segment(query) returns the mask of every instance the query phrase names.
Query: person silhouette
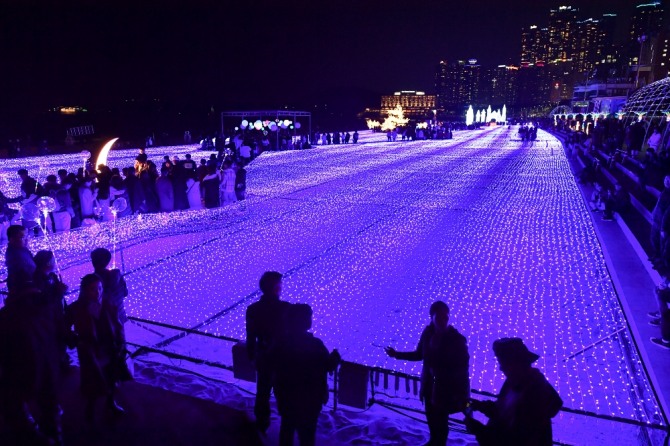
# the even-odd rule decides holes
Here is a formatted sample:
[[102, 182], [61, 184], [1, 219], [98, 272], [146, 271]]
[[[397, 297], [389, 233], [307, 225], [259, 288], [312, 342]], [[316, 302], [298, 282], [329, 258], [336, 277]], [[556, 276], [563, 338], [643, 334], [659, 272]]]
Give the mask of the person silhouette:
[[459, 412], [464, 410], [469, 399], [470, 390], [469, 375], [469, 356], [466, 338], [449, 324], [450, 312], [448, 305], [442, 301], [436, 301], [431, 306], [429, 312], [432, 321], [423, 331], [415, 351], [400, 352], [391, 347], [386, 347], [385, 351], [390, 357], [403, 360], [416, 361], [423, 360], [423, 366], [421, 374], [421, 383], [420, 398], [425, 405], [426, 416], [430, 434], [430, 440], [428, 445], [446, 445], [449, 430], [448, 421], [449, 414]]
[[306, 304], [294, 304], [287, 308], [285, 318], [286, 330], [269, 354], [274, 368], [274, 386], [278, 410], [281, 416], [280, 437], [279, 446], [291, 446], [297, 430], [300, 446], [312, 446], [315, 442], [317, 421], [323, 405], [327, 402], [329, 396], [327, 380], [327, 374], [335, 370], [341, 359], [336, 349], [329, 353], [322, 341], [309, 332], [312, 325], [312, 308]]
[[259, 287], [263, 294], [258, 301], [251, 304], [246, 311], [246, 345], [249, 358], [255, 365], [257, 373], [257, 389], [254, 408], [257, 428], [264, 433], [268, 429], [270, 422], [270, 397], [272, 389], [272, 365], [268, 358], [268, 352], [282, 333], [284, 329], [284, 315], [290, 304], [280, 300], [282, 288], [282, 274], [275, 271], [266, 271], [260, 278]]
[[85, 412], [86, 420], [91, 425], [94, 421], [94, 412], [96, 400], [100, 397], [105, 397], [108, 410], [115, 415], [121, 415], [126, 411], [116, 403], [114, 398], [117, 382], [133, 379], [125, 363], [125, 340], [122, 327], [114, 310], [103, 299], [103, 283], [101, 278], [95, 274], [88, 274], [81, 279], [79, 298], [67, 308], [67, 326], [74, 326], [78, 338], [76, 347], [80, 366], [81, 390], [87, 400]]
[[502, 338], [493, 342], [493, 349], [499, 363], [501, 371], [505, 374], [506, 378], [496, 401], [472, 401], [471, 409], [481, 412], [489, 418], [488, 424], [484, 425], [470, 416], [466, 416], [465, 423], [468, 431], [475, 434], [479, 444], [483, 446], [548, 446], [553, 445], [551, 420], [559, 411], [563, 403], [557, 392], [547, 381], [543, 374], [531, 365], [540, 358], [537, 354], [530, 352], [520, 338]]

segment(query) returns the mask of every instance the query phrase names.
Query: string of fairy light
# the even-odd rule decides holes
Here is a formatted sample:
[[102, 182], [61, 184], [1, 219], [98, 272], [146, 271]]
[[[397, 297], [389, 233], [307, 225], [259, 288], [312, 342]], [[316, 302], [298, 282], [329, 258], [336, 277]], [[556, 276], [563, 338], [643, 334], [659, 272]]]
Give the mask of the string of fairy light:
[[[347, 360], [418, 375], [420, 364], [389, 360], [378, 345], [413, 350], [428, 319], [427, 309], [434, 299], [445, 299], [452, 308], [452, 322], [469, 340], [472, 388], [496, 392], [504, 381], [491, 350], [492, 341], [503, 336], [519, 336], [540, 355], [539, 366], [570, 407], [647, 422], [662, 423], [659, 408], [634, 348], [589, 216], [558, 142], [541, 131], [534, 143], [519, 141], [514, 129], [500, 128], [477, 132], [456, 132], [453, 140], [329, 146], [308, 151], [267, 153], [248, 166], [249, 199], [245, 210], [234, 205], [212, 210], [174, 212], [118, 219], [115, 234], [119, 249], [123, 247], [130, 294], [126, 305], [131, 316], [192, 328], [215, 315], [221, 315], [201, 330], [243, 339], [245, 299], [256, 291], [258, 278], [265, 269], [287, 272], [283, 298], [311, 304], [315, 312], [314, 331], [331, 348], [338, 348]], [[114, 231], [109, 221], [87, 229], [51, 235], [66, 280], [75, 285], [86, 268], [86, 255], [95, 246], [111, 246]], [[35, 238], [33, 250], [43, 246], [44, 240]]]

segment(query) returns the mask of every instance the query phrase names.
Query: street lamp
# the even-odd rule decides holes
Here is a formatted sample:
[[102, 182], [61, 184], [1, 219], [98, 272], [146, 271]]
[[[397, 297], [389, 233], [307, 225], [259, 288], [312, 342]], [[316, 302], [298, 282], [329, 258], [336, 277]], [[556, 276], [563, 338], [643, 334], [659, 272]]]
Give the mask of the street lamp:
[[585, 76], [586, 74], [586, 78], [584, 86], [584, 97], [583, 101], [586, 105], [585, 106], [585, 112], [588, 112], [588, 108], [589, 108], [587, 101], [587, 97], [588, 89], [589, 79], [597, 73], [597, 72], [596, 68], [592, 71], [586, 71]]
[[639, 78], [641, 65], [642, 59], [641, 61], [643, 51], [644, 43], [647, 39], [647, 35], [642, 35], [637, 39], [640, 44], [640, 51], [639, 55], [638, 60], [635, 84], [635, 89], [637, 89], [639, 84]]

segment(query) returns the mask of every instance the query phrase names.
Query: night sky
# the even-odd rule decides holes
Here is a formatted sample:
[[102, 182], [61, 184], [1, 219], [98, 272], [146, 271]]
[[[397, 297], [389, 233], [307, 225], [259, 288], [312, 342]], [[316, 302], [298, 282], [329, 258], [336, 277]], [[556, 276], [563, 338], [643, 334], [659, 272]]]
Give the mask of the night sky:
[[[229, 109], [288, 107], [307, 107], [326, 98], [349, 94], [367, 98], [401, 89], [433, 90], [434, 67], [438, 61], [475, 57], [485, 64], [518, 63], [521, 27], [533, 23], [543, 24], [554, 1], [540, 0], [397, 1], [359, 0], [353, 1], [287, 0], [234, 2], [230, 0], [177, 2], [171, 1], [86, 1], [40, 2], [0, 0], [0, 54], [4, 63], [1, 108], [20, 111], [59, 105], [82, 105], [93, 108], [124, 99], [173, 101], [184, 106]], [[580, 0], [571, 3], [596, 15], [609, 12], [622, 13], [622, 30], [626, 29], [632, 0]]]

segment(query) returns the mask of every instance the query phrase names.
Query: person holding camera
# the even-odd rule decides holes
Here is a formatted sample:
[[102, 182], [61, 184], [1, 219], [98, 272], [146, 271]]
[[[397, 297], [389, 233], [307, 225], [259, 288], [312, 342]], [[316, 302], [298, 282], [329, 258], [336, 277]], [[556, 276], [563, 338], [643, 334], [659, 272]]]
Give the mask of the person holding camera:
[[431, 306], [429, 312], [432, 321], [423, 331], [416, 350], [407, 352], [400, 352], [391, 347], [385, 348], [386, 353], [393, 358], [412, 361], [423, 360], [421, 379], [420, 399], [425, 405], [426, 416], [430, 434], [429, 446], [446, 446], [449, 431], [448, 420], [449, 414], [460, 412], [466, 408], [470, 393], [469, 370], [469, 357], [466, 338], [455, 328], [449, 324], [450, 311], [448, 305], [442, 301], [436, 301]]
[[465, 424], [469, 432], [474, 433], [480, 446], [549, 446], [553, 444], [551, 419], [558, 413], [563, 404], [562, 399], [540, 371], [531, 365], [540, 358], [537, 354], [530, 352], [520, 338], [503, 338], [493, 342], [493, 349], [502, 371], [506, 378], [497, 399], [493, 401], [472, 401], [469, 409], [481, 412], [489, 418], [486, 426], [473, 418], [470, 412], [466, 412]]

